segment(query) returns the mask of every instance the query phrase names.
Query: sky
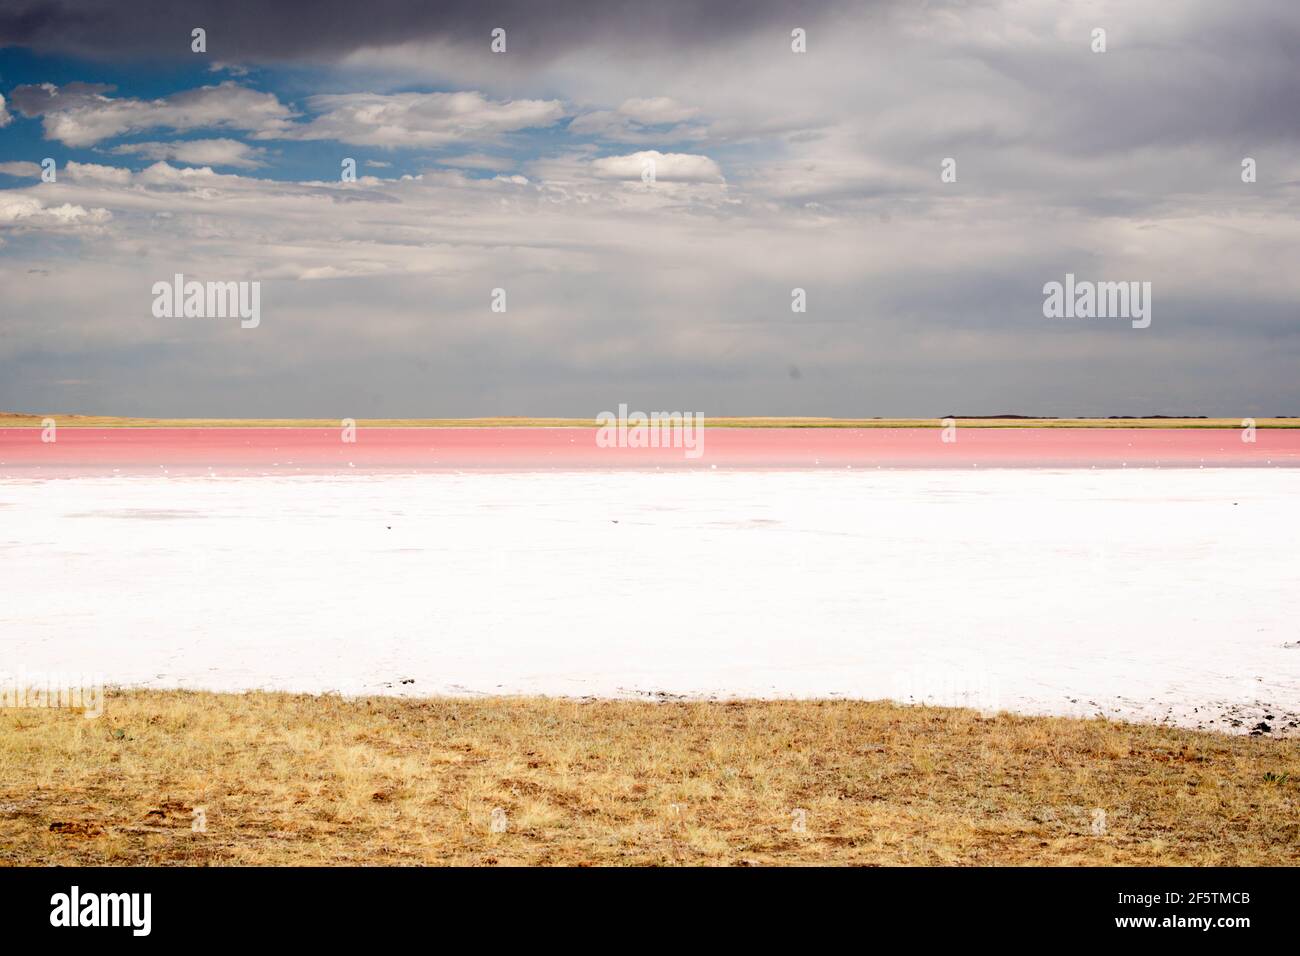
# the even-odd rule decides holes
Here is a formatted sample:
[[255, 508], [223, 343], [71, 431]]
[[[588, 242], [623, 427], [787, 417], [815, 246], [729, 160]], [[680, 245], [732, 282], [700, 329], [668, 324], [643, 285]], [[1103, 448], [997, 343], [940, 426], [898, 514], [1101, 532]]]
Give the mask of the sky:
[[[121, 2], [5, 0], [0, 26], [0, 410], [191, 417], [348, 417], [591, 416], [620, 407], [705, 414], [868, 416], [1201, 414], [1234, 417], [1300, 414], [1300, 5], [1286, 0], [1108, 0], [631, 2]], [[189, 281], [260, 283], [260, 320], [156, 316], [154, 286], [180, 273]], [[1045, 316], [1045, 284], [1078, 281], [1151, 283], [1149, 327], [1116, 318]]]

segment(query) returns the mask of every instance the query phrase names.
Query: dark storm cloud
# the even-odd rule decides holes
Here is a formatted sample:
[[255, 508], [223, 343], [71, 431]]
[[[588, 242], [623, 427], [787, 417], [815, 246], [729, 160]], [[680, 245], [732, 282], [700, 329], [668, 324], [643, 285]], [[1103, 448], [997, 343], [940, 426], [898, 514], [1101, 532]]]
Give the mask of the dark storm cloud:
[[1177, 15], [1159, 16], [1160, 8], [1117, 8], [1117, 14], [1094, 16], [1095, 24], [1108, 28], [1108, 51], [1103, 56], [1092, 52], [1082, 31], [1079, 41], [1064, 49], [1056, 45], [969, 44], [953, 52], [971, 56], [996, 74], [1035, 94], [1030, 138], [1076, 155], [1099, 154], [1141, 146], [1168, 146], [1219, 140], [1246, 144], [1298, 140], [1300, 128], [1300, 4], [1263, 0], [1241, 0], [1230, 5], [1210, 1], [1179, 4]]
[[0, 14], [0, 45], [103, 58], [188, 55], [190, 30], [198, 26], [208, 30], [208, 54], [227, 61], [335, 58], [362, 47], [435, 40], [486, 45], [491, 30], [501, 26], [508, 31], [510, 53], [528, 58], [548, 59], [571, 48], [616, 37], [622, 46], [705, 45], [775, 23], [813, 17], [838, 4], [833, 0], [607, 0], [600, 2], [537, 2], [530, 0], [423, 2], [419, 0], [288, 0], [274, 3], [219, 0], [147, 0], [110, 4], [89, 0], [17, 0]]

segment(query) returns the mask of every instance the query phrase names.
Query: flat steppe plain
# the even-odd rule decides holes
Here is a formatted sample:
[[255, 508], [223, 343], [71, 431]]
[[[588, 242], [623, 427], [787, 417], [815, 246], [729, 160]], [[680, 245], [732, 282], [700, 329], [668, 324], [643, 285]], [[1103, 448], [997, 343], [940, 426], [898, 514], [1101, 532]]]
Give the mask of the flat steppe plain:
[[1275, 865], [1300, 863], [1300, 743], [1104, 721], [1025, 716], [858, 701], [643, 702], [513, 698], [411, 700], [255, 693], [231, 694], [139, 690], [111, 693], [96, 720], [65, 710], [0, 710], [0, 864], [261, 865], [291, 864], [652, 865], [1059, 865]]

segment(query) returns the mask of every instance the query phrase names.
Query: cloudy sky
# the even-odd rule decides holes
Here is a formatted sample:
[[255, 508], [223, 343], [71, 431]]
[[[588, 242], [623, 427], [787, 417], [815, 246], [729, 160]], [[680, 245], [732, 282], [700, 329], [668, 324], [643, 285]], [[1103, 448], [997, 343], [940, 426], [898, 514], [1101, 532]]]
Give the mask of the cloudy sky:
[[[182, 416], [353, 416], [593, 415], [619, 406], [723, 415], [941, 416], [949, 413], [1300, 415], [1300, 5], [1288, 0], [990, 0], [517, 3], [317, 0], [267, 3], [6, 0], [0, 25], [0, 409]], [[1152, 326], [1136, 330], [1124, 319], [1045, 319], [1043, 285], [1069, 273], [1085, 280], [1151, 282]], [[191, 280], [261, 282], [261, 321], [154, 317], [152, 285], [179, 272]], [[192, 29], [206, 30], [206, 52], [192, 51]], [[805, 290], [806, 312], [791, 311], [794, 288]], [[506, 312], [492, 311], [493, 289], [505, 289]], [[45, 158], [55, 160], [56, 182], [41, 181]], [[941, 180], [944, 159], [955, 160], [956, 182]], [[804, 30], [807, 52], [792, 51], [793, 30]], [[1255, 160], [1256, 182], [1242, 182], [1246, 157]], [[494, 29], [505, 30], [505, 52], [492, 51]], [[349, 158], [358, 180], [341, 181]]]

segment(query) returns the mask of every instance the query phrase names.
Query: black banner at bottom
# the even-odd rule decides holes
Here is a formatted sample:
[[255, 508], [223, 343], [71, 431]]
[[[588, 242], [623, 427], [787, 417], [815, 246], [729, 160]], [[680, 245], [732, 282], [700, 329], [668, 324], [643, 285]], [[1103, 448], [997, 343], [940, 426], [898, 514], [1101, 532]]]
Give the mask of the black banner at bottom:
[[698, 943], [716, 934], [734, 944], [757, 935], [767, 939], [785, 923], [805, 937], [827, 932], [905, 933], [927, 943], [948, 940], [1038, 942], [1106, 938], [1232, 946], [1247, 941], [1295, 939], [1296, 871], [1287, 869], [704, 869], [259, 869], [24, 868], [0, 870], [0, 919], [10, 948], [30, 937], [134, 941], [340, 943], [352, 939], [369, 944], [429, 940], [430, 932], [466, 934], [494, 943], [517, 932], [533, 942], [571, 943], [614, 932], [629, 942]]

